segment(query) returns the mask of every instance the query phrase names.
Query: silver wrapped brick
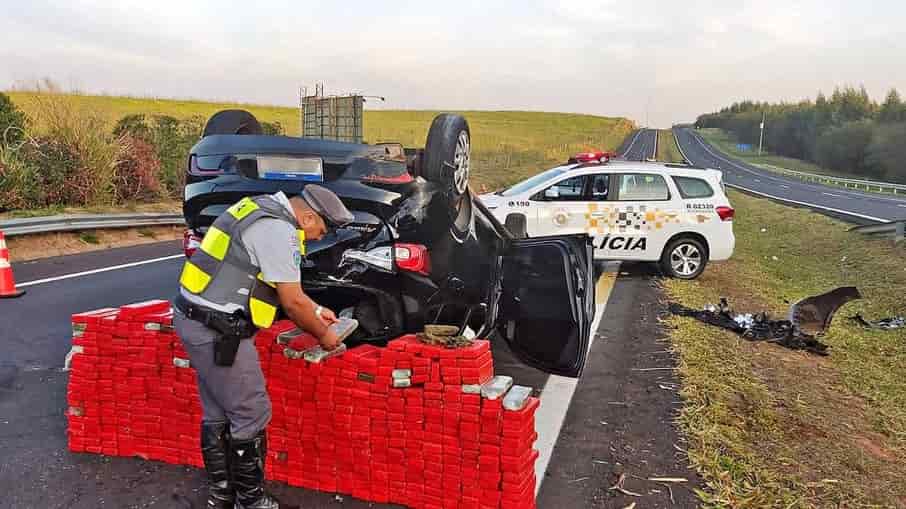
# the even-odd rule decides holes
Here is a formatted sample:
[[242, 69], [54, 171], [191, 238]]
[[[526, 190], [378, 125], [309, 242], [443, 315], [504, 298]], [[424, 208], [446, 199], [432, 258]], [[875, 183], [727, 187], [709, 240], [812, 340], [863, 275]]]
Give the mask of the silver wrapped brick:
[[514, 411], [521, 410], [525, 405], [532, 392], [532, 388], [515, 384], [508, 392], [504, 398], [502, 404], [504, 409]]
[[481, 387], [481, 394], [485, 399], [495, 400], [503, 397], [506, 393], [513, 385], [514, 381], [512, 377], [499, 375], [495, 376]]
[[178, 368], [190, 368], [191, 366], [190, 360], [177, 357], [173, 357], [173, 365]]
[[481, 394], [482, 385], [478, 384], [466, 384], [462, 386], [462, 392], [466, 394]]
[[393, 381], [393, 385], [391, 385], [395, 388], [403, 388], [410, 387], [411, 385], [411, 379], [407, 378], [394, 378]]
[[347, 350], [345, 343], [341, 343], [337, 348], [331, 351], [327, 351], [319, 346], [315, 347], [304, 352], [304, 359], [309, 362], [318, 363], [330, 357], [342, 354]]
[[411, 378], [412, 373], [411, 369], [394, 369], [392, 372], [392, 379], [406, 379]]

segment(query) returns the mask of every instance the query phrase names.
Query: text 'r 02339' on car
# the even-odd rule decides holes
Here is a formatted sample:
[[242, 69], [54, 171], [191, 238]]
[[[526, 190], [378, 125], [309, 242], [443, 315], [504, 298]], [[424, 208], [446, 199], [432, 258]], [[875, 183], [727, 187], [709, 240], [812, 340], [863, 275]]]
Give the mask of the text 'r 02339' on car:
[[196, 247], [215, 218], [244, 196], [283, 192], [291, 196], [313, 181], [334, 191], [354, 214], [354, 222], [306, 245], [306, 255], [302, 263], [302, 285], [314, 299], [360, 321], [360, 328], [347, 342], [381, 342], [408, 332], [419, 332], [428, 323], [453, 323], [484, 338], [497, 331], [524, 361], [547, 372], [576, 377], [583, 370], [594, 309], [594, 277], [591, 242], [587, 234], [560, 235], [542, 239], [516, 239], [469, 190], [471, 135], [467, 121], [459, 115], [439, 114], [430, 127], [424, 149], [405, 149], [399, 144], [358, 144], [317, 139], [262, 135], [256, 119], [248, 113], [231, 110], [213, 115], [205, 129], [206, 135], [190, 150], [183, 210], [189, 228], [184, 239], [187, 251]]
[[593, 238], [594, 259], [657, 262], [668, 276], [693, 280], [702, 273], [709, 261], [726, 260], [731, 256], [735, 245], [732, 220], [735, 213], [724, 191], [721, 172], [676, 165], [645, 162], [612, 160], [601, 153], [589, 153], [572, 158], [566, 165], [555, 167], [498, 192], [480, 196], [483, 202], [515, 235], [542, 238], [549, 235], [586, 234]]

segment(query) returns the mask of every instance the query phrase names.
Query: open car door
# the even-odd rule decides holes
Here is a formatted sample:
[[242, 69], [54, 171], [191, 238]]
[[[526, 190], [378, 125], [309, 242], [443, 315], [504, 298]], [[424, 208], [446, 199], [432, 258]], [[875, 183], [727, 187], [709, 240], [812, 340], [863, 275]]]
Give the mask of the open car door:
[[577, 378], [584, 368], [595, 309], [595, 291], [592, 253], [593, 247], [588, 235], [564, 235], [538, 238], [512, 240], [502, 259], [502, 284], [497, 323], [500, 332], [508, 342], [512, 350], [526, 363], [549, 373]]

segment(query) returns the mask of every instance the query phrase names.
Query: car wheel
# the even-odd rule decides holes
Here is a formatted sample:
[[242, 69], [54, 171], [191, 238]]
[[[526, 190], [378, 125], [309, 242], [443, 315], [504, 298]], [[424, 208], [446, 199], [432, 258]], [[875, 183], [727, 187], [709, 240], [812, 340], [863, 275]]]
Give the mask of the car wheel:
[[222, 110], [210, 117], [205, 126], [202, 137], [213, 135], [261, 135], [263, 132], [260, 124], [257, 120], [254, 115], [244, 110]]
[[693, 237], [686, 237], [672, 241], [664, 251], [661, 260], [662, 271], [673, 278], [689, 280], [697, 278], [704, 270], [708, 261], [708, 254], [704, 245]]
[[513, 235], [514, 238], [523, 239], [528, 237], [527, 233], [526, 218], [525, 214], [517, 214], [508, 214], [505, 219], [505, 226], [509, 232]]
[[453, 208], [457, 208], [461, 197], [465, 195], [468, 185], [471, 161], [470, 149], [471, 145], [470, 131], [467, 122], [462, 116], [450, 114], [441, 114], [434, 118], [427, 137], [422, 168], [422, 175], [428, 180], [442, 185], [449, 196]]

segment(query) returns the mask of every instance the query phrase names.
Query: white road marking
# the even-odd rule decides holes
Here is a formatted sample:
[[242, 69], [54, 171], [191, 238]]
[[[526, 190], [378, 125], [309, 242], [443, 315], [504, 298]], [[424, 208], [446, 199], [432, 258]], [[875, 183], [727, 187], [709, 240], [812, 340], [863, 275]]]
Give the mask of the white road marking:
[[[536, 429], [538, 436], [535, 446], [539, 453], [539, 457], [535, 464], [536, 484], [535, 495], [539, 494], [557, 440], [578, 383], [578, 379], [554, 375], [550, 375], [540, 395], [541, 404], [536, 412]], [[611, 279], [604, 282], [604, 287], [597, 291], [596, 298], [596, 312], [592, 323], [588, 346], [589, 353], [605, 310], [607, 302], [614, 286], [614, 277], [607, 274], [613, 272], [618, 273], [619, 263], [607, 265], [605, 273], [601, 275], [598, 285], [606, 278]]]
[[180, 254], [169, 256], [145, 260], [124, 264], [96, 269], [53, 277], [36, 280], [17, 284], [17, 287], [27, 287], [63, 280], [86, 276], [106, 272], [134, 267], [154, 263], [180, 258], [184, 258], [184, 254]]
[[627, 148], [622, 155], [622, 157], [626, 157], [630, 152], [633, 146], [641, 134], [643, 130], [644, 129], [640, 129], [633, 138], [630, 144]]
[[783, 184], [779, 187], [786, 189], [790, 189], [790, 186], [788, 185]]
[[906, 208], [906, 204], [899, 204], [898, 207], [905, 208]]
[[823, 192], [822, 194], [827, 196], [836, 197], [843, 197], [840, 195], [831, 193]]

